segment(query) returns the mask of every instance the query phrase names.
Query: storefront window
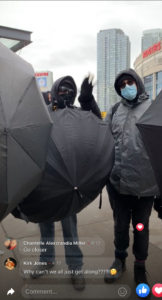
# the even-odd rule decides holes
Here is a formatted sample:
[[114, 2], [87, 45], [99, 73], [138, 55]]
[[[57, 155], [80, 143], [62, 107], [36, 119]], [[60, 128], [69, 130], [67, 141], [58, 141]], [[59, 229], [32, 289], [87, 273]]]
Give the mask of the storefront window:
[[162, 71], [157, 73], [156, 74], [156, 96], [159, 94], [162, 89]]
[[149, 99], [153, 100], [153, 74], [145, 77], [144, 78], [144, 84], [147, 94], [148, 92], [149, 98]]

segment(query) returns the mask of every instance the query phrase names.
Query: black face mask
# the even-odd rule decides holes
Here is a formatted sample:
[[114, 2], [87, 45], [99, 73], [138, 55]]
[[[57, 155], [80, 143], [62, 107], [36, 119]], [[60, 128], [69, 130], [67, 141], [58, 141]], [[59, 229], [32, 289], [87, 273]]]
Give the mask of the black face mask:
[[66, 108], [66, 106], [69, 107], [71, 103], [71, 102], [69, 93], [65, 94], [60, 95], [61, 101], [62, 99]]
[[70, 100], [69, 97], [68, 93], [64, 93], [66, 94], [61, 94], [60, 97], [62, 100], [66, 101]]

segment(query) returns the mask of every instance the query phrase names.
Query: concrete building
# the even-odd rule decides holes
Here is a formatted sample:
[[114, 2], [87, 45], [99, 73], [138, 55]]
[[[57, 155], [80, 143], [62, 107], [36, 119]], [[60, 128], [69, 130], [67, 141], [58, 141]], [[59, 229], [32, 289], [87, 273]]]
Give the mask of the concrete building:
[[38, 85], [40, 88], [41, 92], [44, 92], [51, 91], [51, 90], [53, 83], [53, 72], [46, 70], [48, 71], [39, 71], [35, 72], [35, 76], [37, 80]]
[[141, 78], [145, 86], [146, 90], [149, 95], [150, 99], [154, 100], [159, 93], [162, 89], [162, 39], [161, 41], [153, 45], [149, 48], [140, 54], [136, 59], [134, 63], [134, 68], [137, 73]]
[[154, 44], [162, 40], [162, 29], [149, 29], [151, 30], [147, 30], [143, 31], [143, 34], [141, 44], [141, 52], [145, 51], [147, 49], [153, 45]]
[[18, 29], [2, 26], [0, 26], [0, 42], [10, 49], [14, 52], [16, 52], [19, 50], [20, 50], [31, 43], [32, 43], [31, 38], [31, 36], [32, 32]]
[[114, 83], [116, 75], [121, 71], [126, 68], [130, 68], [130, 44], [129, 37], [125, 35], [121, 29], [110, 29], [106, 30], [101, 30], [97, 35], [97, 101], [101, 111], [108, 111], [109, 107], [118, 101], [119, 98], [116, 93], [114, 89]]

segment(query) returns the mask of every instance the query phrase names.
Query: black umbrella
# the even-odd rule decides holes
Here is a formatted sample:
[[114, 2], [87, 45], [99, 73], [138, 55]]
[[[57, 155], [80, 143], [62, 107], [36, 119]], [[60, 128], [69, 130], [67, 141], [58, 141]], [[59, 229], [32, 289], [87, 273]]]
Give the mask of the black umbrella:
[[65, 108], [51, 113], [51, 117], [53, 122], [53, 126], [48, 155], [45, 170], [44, 178], [41, 184], [12, 212], [15, 217], [25, 219], [34, 223], [48, 221], [58, 221], [75, 213], [78, 213], [95, 199], [100, 193], [107, 182], [111, 170], [114, 162], [114, 141], [109, 126], [97, 117], [91, 112], [74, 109]]
[[[162, 196], [162, 91], [161, 91], [152, 104], [139, 120], [137, 124], [136, 124], [141, 134], [147, 151], [150, 159], [155, 176], [157, 183], [158, 184], [161, 196]], [[162, 208], [160, 208], [160, 202], [162, 207], [162, 201], [161, 203], [159, 199], [156, 202], [156, 211], [159, 204], [159, 213], [161, 210], [161, 216], [162, 214]]]
[[16, 207], [22, 198], [26, 197], [42, 180], [47, 154], [49, 137], [51, 132], [52, 123], [41, 93], [37, 84], [32, 66], [10, 50], [0, 43], [0, 221]]

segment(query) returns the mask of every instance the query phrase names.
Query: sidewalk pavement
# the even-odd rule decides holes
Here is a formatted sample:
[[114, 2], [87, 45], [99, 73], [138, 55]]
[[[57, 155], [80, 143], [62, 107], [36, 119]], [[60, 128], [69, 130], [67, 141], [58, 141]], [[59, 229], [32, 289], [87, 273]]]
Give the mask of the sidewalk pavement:
[[[98, 300], [107, 299], [118, 299], [125, 298], [133, 300], [138, 299], [135, 290], [135, 284], [133, 278], [133, 270], [134, 258], [132, 254], [132, 243], [133, 239], [132, 224], [130, 228], [130, 246], [128, 250], [129, 254], [127, 261], [127, 269], [119, 280], [114, 284], [109, 285], [104, 282], [104, 272], [100, 271], [109, 268], [114, 259], [114, 245], [113, 222], [112, 211], [110, 207], [106, 191], [104, 188], [102, 208], [98, 210], [99, 202], [99, 197], [90, 205], [78, 214], [78, 232], [80, 241], [86, 241], [86, 246], [81, 246], [84, 256], [84, 261], [83, 270], [100, 270], [98, 275], [92, 274], [88, 274], [84, 275], [87, 283], [84, 291], [77, 291], [72, 287], [70, 275], [45, 275], [37, 279], [31, 279], [29, 275], [22, 273], [22, 259], [28, 258], [32, 261], [39, 260], [39, 255], [22, 254], [22, 250], [21, 245], [24, 239], [28, 241], [40, 240], [39, 228], [37, 224], [27, 223], [21, 220], [15, 219], [11, 214], [2, 221], [0, 228], [0, 250], [5, 250], [4, 254], [0, 256], [1, 299], [5, 300], [12, 296], [7, 294], [8, 290], [13, 288], [15, 292], [12, 297], [12, 300], [21, 300], [25, 299], [22, 294], [22, 289], [28, 288], [32, 289], [32, 284], [36, 288], [47, 289], [52, 287], [53, 295], [42, 296], [38, 295], [25, 296], [29, 299], [87, 299], [94, 299]], [[149, 256], [147, 260], [147, 270], [150, 276], [148, 277], [151, 287], [157, 283], [162, 283], [162, 221], [157, 218], [157, 214], [153, 209], [150, 221], [150, 235]], [[56, 266], [49, 270], [54, 270], [67, 269], [65, 262], [63, 246], [55, 246], [56, 254]], [[7, 237], [15, 238], [19, 245], [13, 250], [7, 250], [4, 245], [4, 242]], [[18, 263], [17, 267], [11, 271], [7, 270], [4, 266], [4, 261], [10, 257], [15, 258]], [[63, 241], [62, 236], [61, 222], [55, 222], [56, 233], [56, 237], [55, 241]], [[118, 289], [124, 286], [127, 290], [127, 295], [124, 297], [118, 295]], [[150, 299], [155, 299], [153, 294]]]

